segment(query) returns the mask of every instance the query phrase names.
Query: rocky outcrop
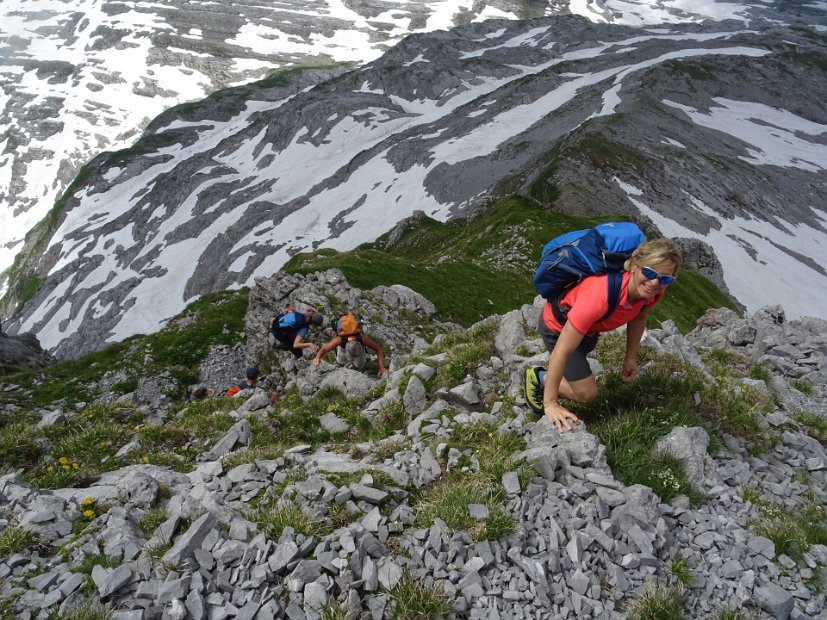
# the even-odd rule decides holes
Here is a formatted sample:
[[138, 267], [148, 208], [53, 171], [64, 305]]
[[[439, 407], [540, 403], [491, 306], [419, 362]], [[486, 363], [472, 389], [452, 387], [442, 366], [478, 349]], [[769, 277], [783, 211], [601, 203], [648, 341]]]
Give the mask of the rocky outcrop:
[[51, 355], [42, 349], [36, 336], [32, 334], [24, 334], [17, 336], [9, 335], [0, 330], [0, 375], [29, 368], [41, 368], [54, 361]]
[[278, 353], [281, 362], [288, 368], [293, 368], [292, 355], [278, 350], [268, 332], [274, 315], [287, 308], [293, 308], [302, 311], [311, 306], [324, 316], [322, 328], [313, 328], [312, 340], [323, 344], [335, 335], [331, 323], [343, 313], [350, 311], [357, 312], [363, 317], [365, 334], [384, 345], [390, 355], [406, 354], [427, 344], [424, 337], [436, 330], [459, 329], [435, 320], [436, 309], [433, 304], [418, 293], [403, 285], [382, 286], [366, 291], [350, 286], [340, 270], [333, 269], [304, 276], [293, 276], [280, 272], [270, 277], [257, 279], [251, 293], [245, 320], [246, 334], [246, 357], [252, 363]]

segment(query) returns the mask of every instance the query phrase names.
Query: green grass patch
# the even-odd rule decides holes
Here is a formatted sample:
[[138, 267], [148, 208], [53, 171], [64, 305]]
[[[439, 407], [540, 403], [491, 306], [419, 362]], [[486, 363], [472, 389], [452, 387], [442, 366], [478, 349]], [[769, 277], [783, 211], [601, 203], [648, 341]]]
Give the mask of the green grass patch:
[[683, 557], [676, 557], [671, 560], [667, 568], [669, 574], [685, 587], [691, 587], [694, 581], [694, 572], [687, 558]]
[[350, 613], [345, 605], [337, 602], [330, 602], [320, 610], [321, 620], [354, 620], [354, 615]]
[[157, 528], [168, 519], [168, 511], [164, 508], [153, 508], [148, 510], [139, 518], [138, 523], [145, 538], [150, 538]]
[[449, 333], [436, 345], [431, 347], [424, 352], [426, 356], [446, 352], [447, 356], [444, 362], [439, 366], [432, 382], [433, 386], [451, 388], [462, 383], [468, 373], [480, 365], [488, 362], [491, 356], [495, 353], [494, 340], [497, 327], [496, 322], [486, 322], [471, 330]]
[[179, 416], [173, 417], [162, 425], [141, 425], [137, 427], [137, 433], [142, 445], [141, 454], [146, 455], [167, 451], [176, 452], [192, 465], [198, 453], [218, 440], [232, 427], [236, 420], [230, 413], [239, 403], [222, 397], [187, 403], [181, 411]]
[[372, 423], [372, 426], [375, 432], [371, 433], [369, 439], [384, 439], [405, 428], [408, 421], [408, 416], [401, 398], [383, 406], [376, 415]]
[[703, 410], [718, 420], [721, 428], [724, 432], [746, 439], [750, 442], [752, 451], [757, 454], [764, 453], [770, 449], [777, 443], [778, 437], [768, 431], [761, 421], [766, 414], [773, 410], [773, 401], [759, 390], [743, 384], [735, 385], [728, 379], [720, 379], [718, 385], [709, 386], [704, 393]]
[[327, 388], [320, 390], [309, 399], [304, 401], [295, 388], [291, 388], [281, 397], [276, 406], [276, 411], [267, 420], [269, 431], [279, 444], [289, 447], [302, 443], [308, 443], [316, 447], [328, 440], [331, 436], [319, 425], [319, 418], [327, 412], [333, 412], [346, 418], [358, 412], [358, 405], [348, 400], [342, 392], [333, 388]]
[[74, 464], [91, 469], [93, 473], [99, 472], [102, 459], [113, 454], [130, 439], [131, 433], [127, 427], [114, 421], [98, 421], [89, 426], [82, 420], [75, 420], [59, 432], [51, 433], [53, 454], [67, 457]]
[[172, 546], [171, 543], [161, 543], [151, 546], [147, 546], [146, 549], [151, 559], [156, 562], [162, 562], [163, 557]]
[[717, 79], [717, 68], [711, 63], [698, 60], [671, 60], [664, 63], [667, 68], [673, 72], [678, 73], [684, 73], [694, 80], [707, 81]]
[[233, 452], [223, 458], [222, 462], [226, 470], [229, 470], [240, 465], [253, 463], [263, 460], [276, 460], [284, 455], [285, 447], [274, 445], [259, 445], [252, 448], [244, 449]]
[[199, 364], [207, 355], [211, 346], [217, 344], [235, 345], [240, 341], [244, 328], [244, 317], [248, 303], [249, 289], [206, 294], [191, 304], [158, 333], [150, 335], [137, 335], [77, 359], [56, 362], [46, 369], [32, 369], [10, 375], [8, 381], [20, 385], [24, 391], [0, 393], [0, 404], [10, 403], [27, 408], [49, 405], [58, 400], [65, 402], [67, 407], [73, 407], [76, 403], [93, 401], [100, 396], [93, 387], [109, 371], [118, 370], [127, 377], [115, 385], [124, 392], [133, 390], [139, 377], [156, 375], [168, 369], [178, 383], [177, 391], [182, 399], [187, 385], [197, 382]]
[[585, 160], [595, 169], [603, 171], [627, 170], [631, 168], [642, 172], [652, 169], [653, 165], [649, 157], [640, 150], [629, 145], [607, 139], [606, 133], [595, 133], [582, 126], [581, 129], [572, 134], [572, 138], [561, 150], [555, 161], [570, 159]]
[[796, 380], [792, 382], [792, 386], [797, 390], [803, 394], [807, 396], [812, 396], [814, 392], [813, 384], [805, 380]]
[[39, 539], [39, 535], [34, 531], [15, 525], [8, 525], [0, 534], [0, 558], [4, 558], [36, 545]]
[[797, 412], [792, 415], [793, 419], [803, 426], [807, 434], [818, 440], [823, 444], [827, 443], [827, 418], [808, 412]]
[[760, 363], [756, 363], [751, 366], [748, 375], [750, 378], [767, 382], [771, 379], [772, 376], [770, 370], [764, 365]]
[[456, 473], [444, 477], [435, 483], [415, 505], [417, 527], [430, 527], [436, 518], [440, 518], [453, 530], [470, 530], [477, 524], [469, 515], [468, 504], [482, 504], [488, 506], [489, 510], [502, 500], [502, 494], [492, 490], [489, 479], [478, 474], [466, 474]]
[[393, 458], [396, 453], [409, 449], [410, 445], [409, 441], [403, 436], [394, 436], [373, 446], [370, 451], [370, 461], [379, 463], [389, 458]]
[[[456, 469], [449, 472], [427, 489], [418, 491], [413, 499], [418, 527], [429, 527], [435, 518], [440, 518], [453, 530], [467, 530], [474, 540], [495, 540], [515, 532], [517, 525], [515, 519], [503, 510], [501, 505], [505, 497], [502, 481], [503, 474], [520, 469], [521, 465], [511, 460], [511, 455], [526, 448], [524, 440], [519, 436], [497, 433], [495, 425], [479, 422], [464, 426], [459, 434], [461, 440], [452, 440], [449, 445], [473, 452], [480, 464], [479, 472], [466, 472]], [[468, 509], [468, 504], [482, 504], [489, 508], [489, 518], [486, 522], [478, 523], [471, 518]]]
[[389, 592], [391, 606], [387, 611], [389, 620], [430, 620], [437, 618], [450, 616], [455, 613], [455, 609], [450, 598], [441, 586], [434, 584], [429, 586], [427, 580], [416, 578], [405, 570], [399, 584]]
[[[235, 404], [227, 399], [217, 398], [187, 404], [176, 416], [173, 411], [164, 425], [148, 425], [137, 423], [144, 414], [128, 404], [94, 402], [66, 423], [39, 430], [32, 424], [17, 422], [0, 429], [0, 461], [6, 467], [23, 467], [25, 479], [42, 488], [56, 489], [85, 485], [104, 472], [134, 463], [150, 463], [173, 467], [180, 471], [191, 471], [198, 455], [223, 435], [235, 421], [229, 414]], [[119, 449], [137, 435], [141, 447], [122, 459], [113, 458]]]
[[290, 527], [298, 534], [317, 537], [329, 533], [330, 529], [325, 527], [323, 523], [312, 518], [296, 504], [281, 505], [275, 500], [271, 499], [264, 502], [254, 510], [247, 513], [246, 517], [258, 526], [260, 532], [264, 533], [266, 537], [273, 541], [278, 541], [286, 527]]
[[806, 495], [797, 510], [793, 511], [754, 496], [749, 498], [758, 508], [762, 518], [752, 525], [755, 533], [770, 539], [774, 542], [777, 555], [785, 554], [797, 562], [801, 561], [804, 553], [814, 544], [827, 545], [827, 512], [814, 495]]
[[[687, 483], [682, 462], [671, 455], [652, 452], [658, 439], [669, 434], [675, 426], [702, 427], [708, 431], [713, 449], [717, 440], [713, 422], [692, 407], [694, 394], [705, 389], [702, 375], [670, 356], [660, 356], [656, 363], [646, 368], [634, 382], [623, 382], [615, 372], [604, 376], [599, 397], [590, 404], [573, 406], [572, 410], [588, 424], [590, 432], [594, 433], [606, 447], [607, 459], [616, 477], [625, 484], [643, 484], [652, 488], [666, 502], [679, 495], [686, 495], [695, 503], [702, 501], [702, 496]], [[616, 337], [603, 345], [607, 350], [616, 349], [621, 337]], [[618, 366], [622, 357], [611, 362]]]
[[0, 620], [15, 620], [17, 608], [13, 601], [5, 598], [0, 598]]
[[[597, 352], [607, 371], [601, 379], [601, 390], [597, 399], [587, 406], [573, 405], [572, 410], [588, 422], [600, 421], [630, 411], [658, 409], [664, 412], [675, 410], [682, 425], [704, 426], [710, 435], [710, 452], [716, 452], [722, 444], [717, 433], [721, 431], [747, 440], [755, 453], [766, 452], [778, 439], [768, 432], [762, 422], [764, 415], [773, 409], [773, 401], [760, 391], [739, 381], [753, 368], [746, 359], [723, 349], [706, 352], [703, 356], [715, 374], [715, 380], [672, 356], [659, 354], [645, 347], [641, 348], [639, 359], [642, 367], [647, 366], [635, 381], [625, 383], [620, 380], [619, 373], [625, 349], [625, 337], [621, 335], [606, 335], [599, 341]], [[700, 407], [695, 406], [695, 395], [700, 397]], [[693, 424], [682, 418], [688, 414]], [[665, 435], [672, 428], [665, 428]]]
[[42, 435], [34, 423], [20, 422], [15, 422], [10, 424], [0, 427], [0, 469], [6, 471], [21, 468], [27, 469], [34, 466], [37, 462], [39, 453], [38, 440]]
[[[289, 448], [297, 443], [309, 443], [315, 447], [325, 443], [330, 443], [332, 447], [347, 453], [354, 442], [376, 441], [390, 436], [403, 429], [407, 422], [407, 415], [401, 401], [391, 403], [382, 408], [371, 422], [360, 414], [367, 398], [350, 398], [335, 388], [329, 387], [320, 390], [307, 400], [303, 399], [295, 389], [288, 390], [277, 403], [276, 411], [267, 421], [273, 442]], [[331, 413], [347, 422], [351, 428], [346, 432], [332, 436], [319, 425], [319, 417]]]
[[632, 605], [628, 616], [630, 620], [686, 620], [684, 609], [684, 590], [682, 586], [672, 586], [656, 585], [647, 589], [637, 601]]
[[751, 365], [747, 358], [734, 350], [725, 348], [714, 348], [701, 351], [700, 356], [704, 362], [708, 365], [712, 373], [716, 378], [732, 376], [735, 369], [740, 370], [748, 368], [753, 369], [757, 365]]
[[62, 613], [55, 611], [49, 614], [48, 620], [108, 620], [113, 616], [114, 611], [111, 607], [92, 602], [88, 602], [68, 612]]
[[351, 472], [336, 472], [320, 471], [321, 475], [332, 484], [337, 487], [346, 487], [352, 484], [357, 483], [366, 475], [370, 475], [373, 479], [373, 487], [378, 488], [396, 486], [395, 481], [387, 474], [380, 470], [371, 468], [367, 468]]
[[647, 409], [622, 413], [589, 428], [606, 447], [607, 460], [617, 478], [626, 485], [643, 484], [652, 488], [665, 503], [680, 495], [685, 495], [696, 504], [702, 502], [702, 495], [688, 484], [681, 460], [669, 454], [652, 452], [656, 441], [667, 434], [676, 426], [698, 426], [698, 416], [690, 412], [665, 409]]
[[478, 541], [485, 540], [499, 540], [516, 532], [517, 530], [517, 523], [515, 518], [506, 512], [499, 506], [489, 506], [489, 517], [483, 522], [469, 528], [473, 539]]
[[84, 557], [81, 563], [69, 569], [72, 572], [90, 575], [96, 565], [105, 568], [117, 568], [121, 563], [113, 563], [103, 554], [97, 554], [93, 555], [88, 555]]

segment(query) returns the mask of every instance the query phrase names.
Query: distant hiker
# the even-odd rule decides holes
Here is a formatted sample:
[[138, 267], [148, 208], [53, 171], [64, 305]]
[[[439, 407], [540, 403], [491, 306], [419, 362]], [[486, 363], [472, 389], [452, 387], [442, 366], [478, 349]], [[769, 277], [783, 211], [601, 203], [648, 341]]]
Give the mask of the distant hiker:
[[370, 349], [376, 353], [378, 361], [378, 373], [380, 377], [386, 372], [384, 354], [380, 345], [368, 337], [363, 330], [363, 319], [357, 314], [347, 312], [334, 321], [333, 326], [336, 335], [318, 351], [313, 361], [314, 367], [318, 367], [326, 354], [336, 348], [336, 362], [343, 366], [350, 363], [357, 369], [363, 368], [366, 362], [366, 348]]
[[322, 325], [324, 320], [323, 316], [311, 307], [302, 313], [291, 308], [274, 317], [271, 326], [271, 332], [281, 349], [290, 351], [297, 360], [302, 357], [304, 349], [309, 349], [313, 352], [317, 352], [320, 346], [306, 340], [311, 325], [318, 327]]
[[566, 290], [557, 302], [547, 301], [540, 316], [539, 331], [550, 354], [547, 370], [537, 367], [527, 369], [525, 375], [525, 399], [534, 412], [546, 415], [557, 427], [560, 432], [572, 428], [569, 421], [577, 422], [578, 418], [557, 401], [561, 397], [581, 403], [591, 402], [597, 397], [598, 387], [586, 357], [596, 346], [599, 334], [626, 325], [626, 351], [621, 373], [622, 381], [630, 381], [638, 375], [637, 354], [651, 308], [662, 298], [667, 286], [674, 281], [682, 262], [682, 256], [676, 245], [668, 239], [655, 239], [638, 245], [624, 265], [619, 300], [615, 310], [606, 316], [609, 306], [608, 275], [595, 275], [583, 278], [579, 283]]
[[238, 385], [242, 390], [251, 389], [256, 387], [258, 379], [260, 375], [260, 369], [257, 367], [248, 367], [245, 372], [245, 379]]
[[227, 392], [227, 396], [231, 397], [242, 391], [255, 388], [257, 385], [258, 378], [260, 375], [260, 371], [258, 367], [247, 367], [245, 374], [245, 378], [242, 382], [235, 386], [230, 387]]

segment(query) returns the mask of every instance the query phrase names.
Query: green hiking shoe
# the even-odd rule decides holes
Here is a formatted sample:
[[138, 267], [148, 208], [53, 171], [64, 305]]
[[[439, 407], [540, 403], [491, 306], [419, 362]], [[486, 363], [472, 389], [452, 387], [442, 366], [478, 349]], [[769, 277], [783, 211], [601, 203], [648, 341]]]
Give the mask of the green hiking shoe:
[[524, 382], [524, 395], [526, 402], [531, 410], [535, 413], [542, 415], [544, 413], [543, 402], [543, 387], [540, 382], [538, 372], [539, 366], [525, 369]]

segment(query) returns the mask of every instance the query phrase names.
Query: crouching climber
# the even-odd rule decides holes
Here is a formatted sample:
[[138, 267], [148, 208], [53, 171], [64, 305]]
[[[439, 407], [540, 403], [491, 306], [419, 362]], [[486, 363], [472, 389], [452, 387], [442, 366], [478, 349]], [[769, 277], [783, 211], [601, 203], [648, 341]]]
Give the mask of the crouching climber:
[[378, 365], [378, 376], [382, 376], [386, 373], [384, 354], [381, 346], [366, 335], [363, 329], [363, 319], [357, 314], [349, 312], [341, 315], [334, 323], [333, 328], [337, 334], [319, 350], [313, 360], [313, 366], [318, 367], [326, 354], [336, 349], [336, 355], [337, 363], [344, 366], [349, 363], [358, 369], [362, 369], [366, 362], [366, 349], [370, 349], [377, 355]]
[[271, 333], [279, 347], [292, 353], [296, 359], [301, 358], [305, 349], [315, 352], [319, 350], [319, 345], [306, 340], [311, 326], [320, 327], [323, 323], [324, 317], [313, 308], [308, 308], [304, 313], [290, 309], [274, 317], [271, 327]]
[[581, 403], [593, 402], [598, 393], [598, 386], [586, 357], [596, 346], [600, 334], [626, 325], [626, 352], [620, 377], [624, 381], [632, 381], [638, 374], [637, 354], [651, 308], [662, 298], [668, 286], [675, 280], [682, 261], [681, 253], [675, 244], [667, 239], [654, 239], [638, 246], [624, 265], [619, 300], [615, 309], [605, 317], [609, 307], [606, 275], [596, 275], [583, 278], [579, 283], [566, 290], [557, 302], [547, 301], [539, 318], [539, 331], [550, 354], [547, 369], [536, 367], [526, 369], [524, 381], [526, 402], [534, 412], [545, 415], [560, 431], [571, 430], [571, 423], [579, 419], [558, 401], [562, 398]]

